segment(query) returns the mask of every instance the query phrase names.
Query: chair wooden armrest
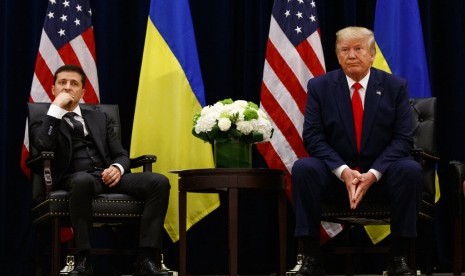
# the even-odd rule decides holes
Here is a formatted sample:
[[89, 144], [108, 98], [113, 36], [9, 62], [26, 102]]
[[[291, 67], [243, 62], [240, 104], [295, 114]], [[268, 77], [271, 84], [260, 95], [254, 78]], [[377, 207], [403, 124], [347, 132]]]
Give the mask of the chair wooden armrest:
[[456, 214], [461, 216], [463, 212], [462, 207], [462, 198], [465, 194], [464, 187], [463, 185], [465, 180], [465, 163], [458, 161], [454, 160], [449, 162], [449, 172], [450, 180], [454, 187], [453, 189], [454, 191], [455, 200], [456, 204], [455, 209], [457, 213]]
[[37, 154], [33, 156], [30, 156], [26, 162], [27, 165], [30, 166], [42, 166], [42, 163], [37, 163], [40, 162], [41, 162], [46, 159], [53, 159], [54, 157], [54, 152], [48, 151], [44, 151]]
[[424, 161], [438, 162], [440, 159], [439, 157], [427, 152], [421, 148], [415, 148], [411, 150], [411, 155], [422, 164], [423, 164], [423, 160]]
[[30, 167], [34, 169], [39, 169], [39, 167], [42, 171], [45, 187], [45, 196], [46, 198], [51, 191], [52, 191], [52, 187], [53, 183], [51, 172], [51, 162], [54, 157], [54, 152], [48, 151], [43, 151], [36, 155], [30, 157], [26, 162], [26, 164]]
[[152, 164], [156, 162], [157, 158], [155, 155], [143, 155], [138, 157], [129, 159], [131, 163], [130, 166], [132, 168], [143, 167], [143, 171], [146, 172], [151, 172], [152, 170]]

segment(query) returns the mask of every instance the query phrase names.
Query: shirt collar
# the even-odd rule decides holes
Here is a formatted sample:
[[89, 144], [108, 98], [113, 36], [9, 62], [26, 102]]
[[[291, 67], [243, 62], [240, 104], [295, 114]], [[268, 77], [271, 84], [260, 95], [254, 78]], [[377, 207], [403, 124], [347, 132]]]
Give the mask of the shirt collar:
[[[367, 75], [358, 82], [362, 85], [362, 86], [365, 90], [367, 87], [368, 82], [370, 75], [370, 70], [369, 70]], [[346, 78], [349, 86], [349, 89], [352, 89], [353, 84], [356, 82], [348, 76], [346, 74]]]
[[81, 117], [82, 117], [82, 113], [79, 105], [77, 105], [75, 109], [70, 112], [73, 112], [80, 116]]

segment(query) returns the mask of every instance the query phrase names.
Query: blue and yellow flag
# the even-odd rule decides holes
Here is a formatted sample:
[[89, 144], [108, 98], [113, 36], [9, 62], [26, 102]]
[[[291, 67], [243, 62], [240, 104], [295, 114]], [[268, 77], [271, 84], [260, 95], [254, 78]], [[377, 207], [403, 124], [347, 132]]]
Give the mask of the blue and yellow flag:
[[400, 76], [408, 80], [409, 94], [411, 98], [418, 98], [431, 97], [431, 91], [422, 30], [420, 14], [417, 0], [378, 0], [376, 4], [374, 30], [375, 38], [378, 47], [376, 57], [372, 66]]
[[[418, 0], [377, 0], [376, 5], [374, 29], [375, 39], [377, 43], [377, 50], [375, 59], [373, 63], [373, 67], [398, 75], [408, 80], [408, 84], [409, 94], [411, 98], [418, 98], [431, 97], [431, 92], [421, 22], [418, 4]], [[373, 243], [377, 243], [382, 240], [390, 234], [389, 224], [385, 226], [365, 226], [368, 234]], [[437, 193], [437, 200], [440, 195]], [[439, 191], [438, 186], [436, 190]]]
[[[152, 169], [167, 176], [171, 184], [169, 207], [165, 221], [165, 228], [174, 243], [179, 239], [178, 214], [178, 176], [169, 172], [173, 170], [200, 168], [210, 168], [214, 165], [211, 145], [195, 137], [191, 133], [193, 121], [193, 115], [200, 110], [206, 104], [194, 33], [188, 0], [151, 0], [149, 15], [136, 104], [131, 145], [131, 157], [147, 154], [155, 154], [158, 158]], [[220, 203], [218, 194], [188, 194], [187, 223], [188, 228], [218, 207]]]

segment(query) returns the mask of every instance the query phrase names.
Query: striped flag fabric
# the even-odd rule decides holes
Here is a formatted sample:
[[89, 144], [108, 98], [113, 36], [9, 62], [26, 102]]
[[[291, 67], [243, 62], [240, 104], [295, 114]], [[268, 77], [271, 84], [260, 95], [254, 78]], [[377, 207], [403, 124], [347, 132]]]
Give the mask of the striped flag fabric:
[[[130, 153], [131, 157], [149, 153], [157, 155], [157, 161], [153, 166], [154, 171], [161, 173], [169, 178], [171, 186], [169, 204], [164, 226], [173, 243], [179, 239], [178, 208], [178, 176], [170, 171], [177, 170], [199, 168], [210, 168], [214, 166], [212, 150], [211, 145], [192, 135], [193, 116], [206, 105], [203, 82], [198, 59], [194, 32], [188, 0], [151, 0], [136, 104]], [[186, 224], [188, 229], [218, 207], [220, 203], [218, 194], [188, 193], [187, 219]]]
[[[376, 5], [375, 14], [374, 31], [377, 50], [375, 58], [373, 63], [373, 67], [398, 75], [408, 80], [409, 92], [410, 97], [417, 98], [431, 97], [431, 90], [428, 70], [419, 8], [417, 0], [377, 0]], [[368, 235], [374, 244], [378, 243], [390, 234], [390, 229], [389, 225], [379, 226], [365, 226]], [[439, 198], [439, 187], [436, 181], [437, 201]]]
[[[32, 83], [29, 99], [29, 102], [51, 102], [55, 99], [51, 91], [51, 87], [53, 84], [53, 74], [59, 67], [65, 64], [74, 64], [82, 67], [87, 77], [83, 102], [90, 103], [99, 103], [99, 91], [98, 78], [96, 64], [96, 53], [93, 29], [91, 17], [92, 13], [88, 0], [67, 0], [63, 1], [49, 0], [41, 36]], [[21, 156], [21, 167], [24, 173], [29, 176], [30, 172], [25, 162], [29, 154], [29, 144], [27, 126], [26, 122], [26, 127], [23, 146]]]
[[[49, 0], [41, 36], [31, 88], [29, 102], [51, 102], [55, 99], [50, 89], [53, 84], [53, 74], [59, 67], [65, 64], [74, 64], [83, 68], [87, 78], [85, 86], [86, 92], [83, 97], [82, 101], [88, 103], [99, 103], [99, 91], [98, 78], [96, 64], [96, 53], [94, 36], [91, 16], [92, 12], [88, 0], [67, 0], [63, 1]], [[30, 171], [26, 163], [29, 153], [28, 125], [26, 121], [25, 133], [21, 156], [21, 167], [26, 176], [30, 176]], [[60, 236], [61, 242], [65, 242], [69, 240], [73, 237], [72, 228], [65, 227], [60, 229]]]
[[[307, 95], [307, 83], [312, 78], [324, 74], [326, 70], [318, 23], [316, 3], [312, 0], [295, 0], [289, 1], [275, 0], [273, 7], [266, 53], [261, 91], [260, 107], [266, 112], [273, 122], [275, 131], [270, 142], [257, 144], [257, 148], [266, 161], [269, 167], [281, 169], [286, 172], [286, 192], [289, 199], [291, 198], [290, 172], [293, 165], [296, 160], [308, 155], [303, 145], [302, 133]], [[340, 232], [342, 228], [339, 224], [329, 223], [322, 223], [321, 239], [322, 243]]]

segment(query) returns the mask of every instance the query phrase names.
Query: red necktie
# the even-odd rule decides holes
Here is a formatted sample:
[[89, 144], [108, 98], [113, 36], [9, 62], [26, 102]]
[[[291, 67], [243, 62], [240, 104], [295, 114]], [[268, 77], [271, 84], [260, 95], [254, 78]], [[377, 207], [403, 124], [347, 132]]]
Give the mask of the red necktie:
[[353, 84], [354, 89], [352, 97], [352, 106], [354, 122], [357, 151], [360, 152], [361, 138], [362, 133], [363, 113], [363, 107], [361, 99], [359, 92], [359, 89], [363, 86], [358, 82]]

